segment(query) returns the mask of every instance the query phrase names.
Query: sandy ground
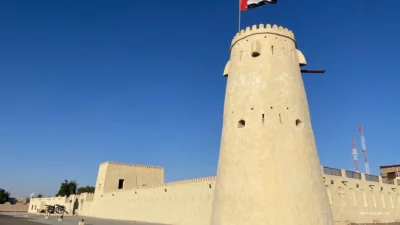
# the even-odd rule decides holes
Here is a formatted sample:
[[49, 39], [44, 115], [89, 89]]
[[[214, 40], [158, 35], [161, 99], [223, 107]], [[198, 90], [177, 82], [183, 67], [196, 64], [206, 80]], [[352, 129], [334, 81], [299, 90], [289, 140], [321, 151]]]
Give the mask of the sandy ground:
[[381, 223], [371, 224], [373, 223], [367, 224], [356, 224], [352, 223], [349, 225], [400, 225], [400, 222], [395, 222], [397, 223]]
[[58, 221], [59, 216], [50, 216], [49, 219], [45, 219], [44, 216], [35, 215], [24, 213], [0, 213], [0, 225], [77, 225], [82, 220], [80, 219], [84, 219], [85, 225], [160, 225], [162, 224], [146, 223], [130, 221], [109, 220], [96, 218], [77, 216], [76, 217], [70, 216], [65, 216], [62, 222]]
[[[163, 225], [161, 224], [147, 223], [131, 221], [109, 220], [96, 218], [77, 216], [76, 217], [70, 216], [66, 216], [62, 222], [58, 221], [59, 216], [52, 216], [51, 215], [49, 219], [45, 219], [44, 216], [28, 214], [26, 213], [0, 213], [0, 225], [78, 225], [78, 222], [84, 219], [86, 225]], [[400, 225], [400, 221], [399, 223], [385, 223], [385, 225]], [[349, 224], [352, 225], [371, 225], [369, 224]], [[337, 223], [337, 225], [342, 225], [342, 223]], [[345, 222], [343, 225], [347, 225]], [[378, 225], [377, 223], [373, 225]]]

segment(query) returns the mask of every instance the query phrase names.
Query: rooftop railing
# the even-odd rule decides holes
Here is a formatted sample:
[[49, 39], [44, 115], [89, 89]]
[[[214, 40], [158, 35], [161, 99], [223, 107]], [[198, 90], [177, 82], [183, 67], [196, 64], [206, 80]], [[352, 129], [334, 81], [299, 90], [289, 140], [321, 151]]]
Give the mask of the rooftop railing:
[[367, 181], [378, 182], [379, 182], [379, 177], [374, 175], [365, 174], [365, 178]]
[[360, 179], [361, 181], [361, 173], [356, 172], [352, 171], [347, 171], [346, 169], [346, 176], [347, 178], [356, 179]]
[[384, 179], [383, 178], [383, 183], [390, 184], [394, 184], [394, 180]]
[[324, 174], [336, 176], [342, 176], [341, 170], [339, 169], [332, 168], [328, 167], [323, 167]]

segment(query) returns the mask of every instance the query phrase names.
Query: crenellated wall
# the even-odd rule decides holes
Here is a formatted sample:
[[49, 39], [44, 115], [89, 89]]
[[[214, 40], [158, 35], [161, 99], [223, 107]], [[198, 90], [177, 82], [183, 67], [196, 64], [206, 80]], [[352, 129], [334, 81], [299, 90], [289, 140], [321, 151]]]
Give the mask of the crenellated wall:
[[379, 223], [400, 222], [400, 181], [396, 181], [388, 183], [384, 183], [382, 177], [378, 176], [369, 175], [348, 171], [324, 167], [324, 180], [326, 189], [329, 197], [329, 201], [334, 215], [335, 221], [358, 223]]
[[174, 182], [127, 190], [117, 190], [103, 193], [95, 196], [95, 200], [91, 206], [91, 216], [110, 219], [132, 220], [168, 224], [186, 224], [195, 225], [208, 224], [211, 211], [211, 202], [213, 198], [215, 177], [208, 177], [197, 179]]
[[[57, 204], [64, 205], [69, 213], [74, 206], [73, 202], [78, 202], [75, 212], [80, 215], [111, 219], [128, 220], [179, 225], [210, 225], [212, 199], [214, 198], [214, 192], [216, 177], [205, 177], [196, 179], [173, 182], [120, 190], [106, 191], [98, 191], [94, 194], [90, 193], [85, 193], [76, 196], [72, 194], [69, 198], [63, 197], [41, 198], [32, 198], [29, 207], [29, 213], [35, 213], [40, 209], [44, 209], [46, 204], [53, 205]], [[321, 167], [322, 175], [332, 211], [337, 224], [349, 223], [400, 222], [400, 180], [392, 183], [385, 183], [381, 177], [326, 167]], [[102, 163], [99, 169], [100, 175], [106, 175], [107, 171]], [[292, 182], [292, 188], [296, 188], [296, 183]]]
[[[213, 201], [216, 177], [208, 177], [196, 179], [180, 181], [126, 190], [116, 190], [96, 194], [94, 201], [90, 204], [91, 209], [84, 211], [83, 215], [112, 219], [129, 220], [168, 224], [195, 225], [209, 225], [210, 221], [212, 199]], [[337, 224], [348, 222], [360, 223], [387, 222], [391, 222], [400, 221], [400, 183], [388, 184], [383, 182], [382, 178], [377, 176], [367, 175], [344, 170], [321, 167], [323, 172], [323, 178], [328, 196], [329, 196], [329, 202]], [[296, 188], [296, 183], [294, 183], [292, 188]]]
[[[130, 189], [118, 190], [101, 192], [97, 192], [92, 202], [87, 205], [91, 209], [84, 208], [81, 214], [84, 215], [110, 219], [131, 220], [157, 223], [191, 225], [209, 225], [211, 213], [211, 204], [214, 196], [214, 192], [216, 177], [203, 178], [173, 182]], [[370, 223], [379, 221], [384, 222], [390, 222], [399, 221], [400, 217], [399, 211], [400, 209], [400, 183], [389, 184], [383, 183], [381, 177], [365, 175], [338, 169], [334, 169], [322, 167], [324, 181], [329, 200], [336, 222], [347, 222]], [[365, 190], [370, 190], [365, 195], [367, 206], [364, 203], [364, 194]], [[372, 196], [375, 196], [375, 204]], [[296, 184], [292, 183], [294, 189]]]

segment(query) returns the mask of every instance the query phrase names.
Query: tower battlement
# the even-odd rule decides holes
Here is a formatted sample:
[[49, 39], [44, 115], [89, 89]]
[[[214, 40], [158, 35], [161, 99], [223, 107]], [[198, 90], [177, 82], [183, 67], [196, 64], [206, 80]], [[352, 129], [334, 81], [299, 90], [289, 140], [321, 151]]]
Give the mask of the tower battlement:
[[296, 44], [294, 33], [290, 30], [281, 26], [274, 25], [268, 24], [265, 25], [263, 24], [258, 25], [260, 26], [254, 25], [251, 27], [247, 27], [236, 34], [233, 39], [231, 44], [231, 48], [240, 40], [252, 35], [261, 34], [272, 34], [281, 36], [286, 37], [293, 40]]

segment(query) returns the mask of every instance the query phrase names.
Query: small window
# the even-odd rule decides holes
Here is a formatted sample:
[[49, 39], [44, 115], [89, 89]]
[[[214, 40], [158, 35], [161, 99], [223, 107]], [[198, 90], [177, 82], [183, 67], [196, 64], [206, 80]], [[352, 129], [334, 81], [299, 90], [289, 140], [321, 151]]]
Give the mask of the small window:
[[260, 53], [258, 51], [254, 51], [253, 53], [252, 51], [252, 57], [255, 57], [253, 58], [260, 56]]
[[245, 120], [242, 120], [238, 121], [238, 126], [236, 127], [240, 128], [244, 128], [245, 126]]
[[119, 189], [123, 189], [124, 183], [124, 179], [119, 179], [118, 188]]

